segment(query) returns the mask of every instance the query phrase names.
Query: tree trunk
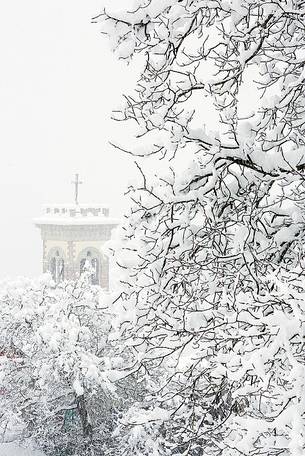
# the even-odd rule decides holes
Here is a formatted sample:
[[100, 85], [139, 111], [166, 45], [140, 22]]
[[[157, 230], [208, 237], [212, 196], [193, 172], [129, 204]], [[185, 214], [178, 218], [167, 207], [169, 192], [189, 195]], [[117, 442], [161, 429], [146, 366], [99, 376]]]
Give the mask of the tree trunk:
[[91, 442], [92, 438], [92, 425], [91, 425], [89, 416], [87, 411], [85, 402], [84, 395], [83, 395], [76, 397], [76, 401], [77, 407], [81, 421], [83, 433], [84, 437], [89, 439]]

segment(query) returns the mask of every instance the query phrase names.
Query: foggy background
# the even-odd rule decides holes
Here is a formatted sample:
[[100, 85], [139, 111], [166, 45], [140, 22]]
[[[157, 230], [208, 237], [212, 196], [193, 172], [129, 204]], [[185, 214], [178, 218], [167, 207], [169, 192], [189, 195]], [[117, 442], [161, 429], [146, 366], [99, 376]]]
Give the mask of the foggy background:
[[112, 216], [120, 216], [124, 210], [125, 201], [122, 195], [130, 177], [134, 173], [130, 158], [112, 149], [107, 142], [114, 137], [117, 126], [109, 120], [111, 110], [120, 104], [122, 93], [130, 91], [136, 80], [135, 70], [116, 60], [109, 50], [107, 38], [100, 34], [98, 25], [91, 24], [91, 18], [101, 11], [101, 2], [97, 0], [7, 0], [1, 2], [0, 27], [0, 214], [0, 279], [22, 275], [29, 276], [39, 275], [42, 270], [42, 244], [39, 231], [33, 224], [33, 219], [41, 214], [43, 203], [73, 203], [73, 176], [78, 171], [84, 184], [80, 186], [80, 202], [109, 203]]

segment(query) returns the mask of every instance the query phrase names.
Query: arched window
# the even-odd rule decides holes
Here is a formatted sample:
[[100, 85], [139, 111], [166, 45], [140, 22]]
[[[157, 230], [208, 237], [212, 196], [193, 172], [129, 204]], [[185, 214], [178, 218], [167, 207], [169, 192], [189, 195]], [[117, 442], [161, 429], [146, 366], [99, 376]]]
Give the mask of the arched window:
[[58, 283], [64, 280], [64, 261], [62, 257], [60, 256], [59, 251], [56, 251], [54, 256], [51, 257], [50, 262], [50, 270], [53, 280], [57, 283]]
[[99, 260], [96, 255], [92, 255], [92, 251], [88, 250], [85, 257], [83, 257], [80, 261], [80, 274], [81, 274], [86, 271], [90, 272], [91, 282], [92, 284], [97, 285], [99, 284], [99, 276], [100, 276], [99, 272], [100, 266]]

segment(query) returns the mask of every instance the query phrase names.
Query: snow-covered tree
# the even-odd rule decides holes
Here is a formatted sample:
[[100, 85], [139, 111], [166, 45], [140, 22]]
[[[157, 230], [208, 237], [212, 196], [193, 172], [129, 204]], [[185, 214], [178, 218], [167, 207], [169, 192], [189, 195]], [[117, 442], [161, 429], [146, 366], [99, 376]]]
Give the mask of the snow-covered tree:
[[47, 276], [35, 281], [31, 280], [22, 280], [0, 284], [0, 384], [1, 388], [0, 405], [0, 419], [4, 432], [11, 428], [21, 428], [19, 438], [31, 438], [46, 455], [100, 455], [105, 447], [110, 448], [114, 440], [111, 436], [116, 421], [120, 415], [124, 402], [128, 403], [132, 395], [126, 382], [120, 389], [115, 389], [110, 381], [123, 359], [115, 355], [115, 345], [111, 341], [111, 318], [104, 304], [106, 298], [100, 288], [90, 284], [90, 270], [76, 282], [64, 282], [57, 285]]
[[[304, 177], [305, 159], [305, 2], [300, 0], [127, 0], [123, 2], [104, 0], [105, 8], [95, 19], [103, 32], [109, 35], [112, 48], [119, 57], [141, 66], [141, 74], [135, 92], [125, 96], [125, 106], [114, 115], [133, 135], [127, 146], [115, 139], [114, 146], [131, 154], [139, 170], [141, 182], [129, 188], [131, 207], [114, 247], [116, 261], [120, 269], [120, 288], [111, 310], [117, 314], [117, 327], [130, 351], [130, 371], [145, 379], [149, 392], [141, 403], [131, 409], [119, 428], [125, 445], [120, 454], [227, 455], [285, 455], [301, 456], [305, 452], [304, 405], [305, 382], [304, 357], [304, 311], [305, 289], [304, 257], [305, 197]], [[145, 445], [153, 434], [159, 436], [158, 449]]]

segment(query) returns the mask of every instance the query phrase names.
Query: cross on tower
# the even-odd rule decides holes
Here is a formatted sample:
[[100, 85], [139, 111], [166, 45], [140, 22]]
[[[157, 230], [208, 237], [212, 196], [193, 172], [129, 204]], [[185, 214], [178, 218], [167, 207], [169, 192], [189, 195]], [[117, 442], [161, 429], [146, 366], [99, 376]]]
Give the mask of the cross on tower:
[[75, 181], [74, 181], [71, 183], [75, 185], [75, 204], [78, 205], [78, 197], [79, 185], [83, 183], [83, 182], [79, 180], [79, 174], [75, 174]]

